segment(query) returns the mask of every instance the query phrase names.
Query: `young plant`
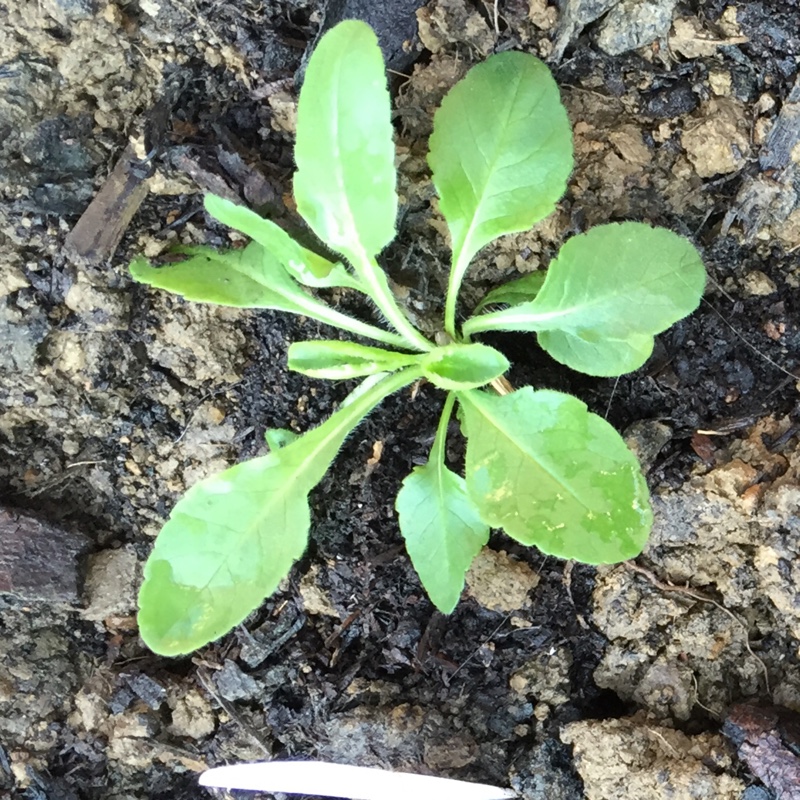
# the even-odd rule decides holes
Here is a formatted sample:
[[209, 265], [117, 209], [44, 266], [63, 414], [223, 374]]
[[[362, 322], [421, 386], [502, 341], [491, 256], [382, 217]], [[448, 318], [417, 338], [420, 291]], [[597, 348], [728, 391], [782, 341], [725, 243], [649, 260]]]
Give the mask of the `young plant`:
[[[541, 60], [520, 52], [504, 52], [473, 68], [447, 95], [435, 116], [428, 160], [451, 238], [452, 258], [441, 346], [421, 335], [398, 305], [376, 257], [396, 235], [397, 196], [390, 105], [381, 53], [372, 30], [359, 21], [345, 21], [324, 35], [311, 59], [299, 99], [294, 190], [298, 211], [329, 251], [344, 258], [350, 267], [303, 248], [278, 226], [247, 209], [211, 195], [204, 202], [210, 215], [253, 239], [244, 249], [219, 252], [203, 247], [183, 248], [184, 261], [157, 268], [138, 258], [130, 267], [135, 279], [196, 301], [299, 313], [382, 344], [383, 348], [342, 341], [304, 341], [289, 346], [288, 367], [315, 379], [365, 379], [328, 421], [300, 436], [269, 433], [270, 454], [238, 464], [193, 486], [175, 506], [148, 560], [139, 599], [140, 634], [153, 651], [170, 656], [189, 652], [228, 632], [272, 593], [307, 547], [310, 523], [308, 493], [318, 484], [351, 430], [387, 396], [423, 378], [447, 392], [429, 461], [405, 478], [395, 504], [408, 553], [433, 604], [444, 613], [452, 612], [463, 589], [465, 572], [494, 527], [550, 555], [596, 564], [630, 559], [642, 550], [653, 522], [647, 487], [636, 459], [616, 431], [574, 396], [526, 387], [507, 393], [500, 379], [510, 366], [502, 352], [472, 339], [484, 331], [536, 332], [539, 344], [560, 363], [593, 376], [616, 376], [639, 368], [653, 351], [653, 337], [697, 308], [704, 288], [705, 272], [695, 247], [675, 233], [632, 221], [605, 225], [568, 239], [543, 277], [538, 272], [494, 289], [459, 329], [456, 312], [460, 284], [476, 252], [501, 235], [527, 230], [554, 210], [572, 170], [571, 128], [554, 80]], [[332, 308], [305, 288], [347, 287], [369, 297], [392, 330], [360, 321]], [[467, 440], [465, 478], [446, 467], [446, 437], [456, 401]]]

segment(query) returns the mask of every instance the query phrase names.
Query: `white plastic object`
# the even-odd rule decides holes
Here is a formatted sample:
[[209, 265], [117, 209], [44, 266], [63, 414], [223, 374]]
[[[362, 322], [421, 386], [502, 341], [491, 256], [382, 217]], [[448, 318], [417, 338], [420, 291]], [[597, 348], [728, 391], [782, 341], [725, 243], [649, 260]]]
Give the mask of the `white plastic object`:
[[515, 791], [490, 785], [402, 772], [317, 761], [275, 761], [232, 765], [210, 769], [200, 776], [200, 784], [209, 787], [310, 795], [357, 800], [509, 800], [516, 797]]

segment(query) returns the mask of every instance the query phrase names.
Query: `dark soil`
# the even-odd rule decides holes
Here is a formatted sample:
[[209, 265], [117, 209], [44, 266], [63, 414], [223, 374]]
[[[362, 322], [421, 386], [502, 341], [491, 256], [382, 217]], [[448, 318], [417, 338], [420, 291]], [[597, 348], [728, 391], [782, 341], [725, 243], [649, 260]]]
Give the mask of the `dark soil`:
[[[749, 658], [726, 639], [712, 688], [699, 654], [718, 630], [682, 640], [671, 625], [697, 612], [697, 602], [649, 622], [653, 604], [679, 601], [646, 580], [602, 594], [617, 573], [559, 562], [494, 533], [489, 546], [529, 566], [539, 579], [528, 601], [515, 610], [493, 610], [469, 595], [448, 618], [432, 609], [404, 552], [393, 507], [400, 480], [427, 457], [443, 397], [429, 385], [391, 397], [350, 436], [332, 469], [312, 495], [312, 543], [285, 586], [233, 633], [191, 657], [171, 661], [150, 654], [137, 637], [132, 594], [158, 528], [185, 487], [224, 465], [262, 452], [267, 427], [310, 428], [327, 418], [353, 386], [308, 380], [284, 369], [288, 342], [331, 335], [315, 323], [270, 312], [252, 314], [192, 306], [130, 283], [125, 264], [140, 251], [156, 254], [171, 242], [226, 243], [227, 233], [202, 215], [201, 190], [242, 197], [292, 230], [303, 230], [291, 208], [292, 138], [281, 123], [280, 93], [291, 101], [306, 49], [318, 34], [322, 11], [316, 2], [217, 3], [172, 1], [114, 6], [70, 1], [0, 7], [9, 55], [0, 76], [11, 88], [0, 109], [0, 504], [82, 538], [91, 559], [64, 544], [64, 592], [44, 598], [21, 580], [0, 598], [0, 795], [24, 799], [200, 798], [196, 772], [210, 765], [267, 758], [320, 758], [403, 768], [516, 787], [527, 798], [690, 797], [651, 788], [610, 790], [561, 739], [570, 722], [628, 719], [639, 710], [651, 714], [648, 723], [716, 737], [725, 709], [706, 708], [722, 685], [729, 704], [749, 698], [800, 710], [799, 633], [788, 609], [798, 590], [791, 562], [760, 596], [730, 594], [721, 579], [698, 572], [698, 586], [736, 614], [771, 678], [770, 685], [735, 671]], [[552, 226], [506, 241], [480, 258], [466, 296], [471, 303], [485, 286], [552, 255], [566, 236], [600, 222], [634, 217], [667, 226], [693, 239], [703, 251], [710, 279], [703, 306], [660, 338], [650, 363], [620, 380], [596, 380], [561, 369], [537, 348], [534, 336], [492, 337], [513, 363], [511, 383], [570, 391], [623, 432], [635, 423], [663, 423], [668, 433], [644, 464], [652, 490], [666, 505], [696, 489], [704, 500], [734, 457], [747, 462], [743, 443], [780, 441], [784, 487], [793, 473], [800, 407], [800, 225], [796, 242], [722, 228], [744, 182], [759, 173], [757, 137], [740, 167], [713, 176], [687, 156], [684, 132], [719, 117], [708, 107], [719, 73], [731, 78], [726, 96], [752, 134], [759, 120], [774, 121], [794, 85], [800, 48], [800, 6], [785, 2], [740, 2], [736, 21], [747, 41], [693, 57], [665, 54], [665, 41], [611, 56], [597, 45], [602, 20], [576, 32], [555, 72], [576, 128], [577, 172]], [[499, 36], [494, 36], [492, 5], [450, 0], [427, 9], [433, 30], [411, 48], [418, 69], [398, 99], [404, 223], [386, 263], [411, 311], [428, 324], [441, 311], [440, 284], [447, 257], [422, 160], [427, 123], [456, 62], [474, 63], [487, 53], [466, 20], [480, 21], [493, 48], [519, 47], [546, 56], [557, 30], [545, 2], [500, 2]], [[163, 73], [182, 82], [151, 170], [157, 178], [109, 260], [67, 258], [65, 240], [158, 97]], [[686, 714], [640, 688], [659, 658], [690, 672], [697, 690]], [[746, 523], [725, 521], [721, 554], [740, 546], [743, 562], [718, 563], [739, 576], [757, 571], [767, 527], [746, 540], [740, 530], [763, 524], [754, 511]], [[675, 520], [666, 512], [645, 564], [666, 583], [694, 581], [677, 567]], [[722, 799], [755, 779], [731, 749], [710, 771]], [[697, 19], [718, 38], [725, 38], [725, 3], [679, 3], [673, 17]], [[353, 14], [387, 21], [382, 3], [332, 3], [326, 24]], [[388, 39], [408, 36], [400, 22], [383, 30], [398, 71], [414, 70], [408, 51]], [[739, 510], [744, 488], [727, 502], [722, 488], [696, 513], [723, 519], [722, 507]], [[634, 129], [651, 159], [637, 164], [620, 142]], [[690, 756], [672, 745], [676, 759], [664, 780], [690, 773]], [[612, 641], [624, 650], [618, 661], [621, 688], [608, 676]], [[797, 513], [775, 520], [790, 551]], [[371, 311], [343, 292], [333, 301], [367, 319]], [[458, 465], [464, 449], [453, 422], [449, 456]], [[110, 594], [100, 566], [109, 552], [114, 565]], [[420, 2], [385, 6], [411, 15]], [[635, 633], [612, 632], [613, 615]], [[772, 419], [771, 441], [754, 425]], [[85, 588], [69, 590], [70, 570]], [[776, 478], [764, 468], [755, 486]]]

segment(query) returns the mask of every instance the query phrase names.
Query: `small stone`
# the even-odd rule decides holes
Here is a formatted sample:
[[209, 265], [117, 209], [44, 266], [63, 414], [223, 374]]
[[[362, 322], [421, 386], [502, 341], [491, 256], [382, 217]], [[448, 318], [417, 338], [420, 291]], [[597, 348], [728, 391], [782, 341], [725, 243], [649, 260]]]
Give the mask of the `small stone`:
[[74, 700], [75, 710], [74, 714], [71, 718], [71, 724], [78, 726], [89, 732], [99, 731], [108, 719], [108, 705], [103, 697], [94, 692], [81, 689], [75, 696]]
[[85, 589], [88, 602], [84, 615], [88, 620], [99, 621], [111, 616], [127, 614], [136, 608], [136, 594], [139, 582], [140, 572], [138, 559], [132, 550], [119, 549], [102, 551], [90, 557]]
[[569, 675], [573, 661], [571, 652], [567, 647], [549, 647], [538, 653], [513, 674], [510, 679], [510, 686], [515, 693], [528, 697], [534, 698], [538, 701], [537, 705], [545, 704], [555, 706], [569, 702], [571, 686]]
[[302, 598], [304, 610], [309, 614], [328, 616], [340, 620], [341, 616], [332, 603], [328, 595], [319, 585], [320, 568], [314, 564], [300, 581], [299, 591]]
[[545, 703], [537, 703], [534, 709], [533, 715], [539, 722], [543, 722], [549, 717], [551, 712], [550, 707]]
[[651, 800], [692, 800], [703, 797], [712, 797], [716, 800], [740, 800], [744, 787], [742, 781], [716, 768], [708, 758], [718, 751], [724, 751], [724, 742], [719, 734], [702, 733], [692, 737], [673, 729], [656, 725], [641, 715], [630, 719], [592, 720], [571, 723], [562, 728], [560, 735], [561, 741], [572, 746], [575, 766], [584, 782], [586, 797], [619, 800], [626, 798], [647, 798]]
[[214, 713], [208, 701], [199, 691], [192, 689], [176, 701], [172, 714], [172, 724], [169, 731], [176, 736], [191, 738], [197, 740], [205, 738], [214, 732], [216, 721]]
[[0, 265], [0, 298], [4, 297], [28, 286], [29, 282], [22, 271], [19, 267], [4, 263]]
[[616, 55], [646, 46], [658, 39], [664, 39], [668, 34], [672, 20], [672, 13], [678, 0], [621, 0], [608, 14], [600, 25], [598, 40], [598, 46], [610, 55]]
[[713, 93], [718, 96], [731, 96], [733, 86], [731, 73], [726, 70], [713, 70], [709, 72], [709, 85]]
[[259, 685], [251, 676], [247, 675], [230, 659], [226, 659], [222, 669], [214, 675], [215, 686], [223, 698], [230, 701], [251, 699], [260, 693]]
[[474, 560], [466, 576], [466, 584], [469, 595], [485, 608], [506, 613], [517, 610], [527, 604], [529, 592], [539, 584], [539, 577], [528, 565], [512, 558], [504, 551], [495, 551], [485, 546]]
[[446, 770], [460, 769], [471, 764], [476, 760], [479, 753], [477, 742], [469, 735], [465, 733], [451, 737], [439, 742], [425, 742], [423, 750], [423, 759], [426, 765], [436, 773], [440, 773]]
[[157, 710], [166, 699], [167, 695], [166, 690], [158, 683], [155, 680], [144, 674], [138, 674], [128, 680], [128, 685], [135, 695], [153, 710]]
[[743, 288], [746, 294], [750, 296], [767, 296], [777, 292], [777, 285], [764, 273], [758, 270], [754, 270], [746, 275], [743, 280]]
[[712, 98], [702, 109], [703, 115], [699, 122], [687, 125], [681, 136], [681, 142], [689, 160], [700, 177], [707, 178], [722, 174], [727, 174], [737, 171], [745, 165], [750, 149], [749, 133], [750, 121], [743, 105], [730, 98]]
[[627, 428], [624, 433], [624, 438], [627, 445], [639, 459], [643, 472], [648, 472], [652, 467], [658, 454], [672, 437], [672, 429], [664, 423], [652, 420], [642, 420], [634, 423]]

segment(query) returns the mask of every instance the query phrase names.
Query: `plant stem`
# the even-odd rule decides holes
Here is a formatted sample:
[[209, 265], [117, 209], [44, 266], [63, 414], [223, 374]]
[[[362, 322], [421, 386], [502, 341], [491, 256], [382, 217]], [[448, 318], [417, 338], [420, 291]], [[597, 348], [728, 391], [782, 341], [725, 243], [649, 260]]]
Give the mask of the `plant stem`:
[[445, 458], [445, 446], [449, 422], [456, 398], [455, 392], [448, 392], [444, 406], [442, 410], [434, 441], [429, 458], [429, 461], [436, 464], [444, 464]]
[[313, 298], [309, 297], [309, 304], [297, 299], [297, 303], [305, 315], [332, 326], [388, 345], [403, 350], [413, 349], [420, 350], [417, 346], [412, 347], [405, 337], [353, 318], [348, 315], [326, 306]]
[[374, 258], [369, 256], [362, 250], [352, 254], [351, 262], [359, 278], [364, 285], [367, 293], [389, 322], [406, 342], [404, 346], [419, 351], [428, 352], [434, 348], [434, 344], [424, 337], [411, 323], [400, 308], [391, 292], [385, 274]]
[[445, 308], [445, 331], [454, 341], [460, 341], [456, 329], [456, 310], [458, 297], [462, 281], [468, 265], [463, 263], [463, 254], [468, 251], [462, 246], [457, 259], [450, 272]]

